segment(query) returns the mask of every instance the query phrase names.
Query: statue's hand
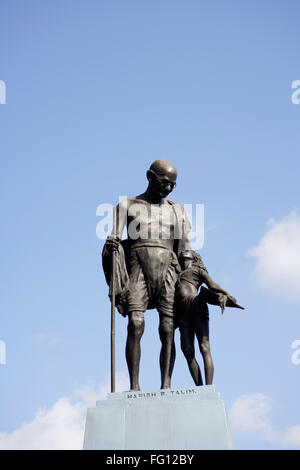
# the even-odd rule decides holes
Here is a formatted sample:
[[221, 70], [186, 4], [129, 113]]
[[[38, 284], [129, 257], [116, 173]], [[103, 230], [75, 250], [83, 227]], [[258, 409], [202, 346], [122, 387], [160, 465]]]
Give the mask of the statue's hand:
[[223, 314], [224, 312], [227, 300], [227, 295], [220, 293], [219, 292], [218, 297], [219, 304], [221, 308], [221, 313]]
[[120, 238], [119, 238], [115, 236], [108, 236], [106, 240], [106, 246], [111, 252], [119, 250], [118, 249], [121, 241]]

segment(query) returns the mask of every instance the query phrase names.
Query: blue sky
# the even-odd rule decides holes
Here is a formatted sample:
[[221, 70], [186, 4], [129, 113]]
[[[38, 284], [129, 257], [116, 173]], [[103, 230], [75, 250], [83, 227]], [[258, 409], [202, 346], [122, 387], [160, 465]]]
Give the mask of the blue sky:
[[[295, 1], [109, 1], [2, 1], [0, 8], [0, 79], [6, 83], [6, 104], [0, 104], [1, 200], [0, 338], [6, 345], [6, 365], [0, 365], [0, 448], [42, 447], [58, 433], [45, 425], [48, 416], [68, 416], [67, 432], [74, 428], [74, 441], [79, 442], [85, 407], [97, 396], [104, 396], [109, 380], [109, 338], [110, 308], [100, 258], [103, 242], [96, 237], [96, 209], [100, 203], [117, 203], [119, 195], [135, 196], [146, 188], [146, 171], [153, 160], [165, 157], [176, 164], [179, 176], [172, 198], [182, 204], [205, 204], [205, 244], [200, 252], [213, 278], [227, 288], [247, 310], [226, 309], [223, 318], [217, 308], [211, 307], [211, 343], [215, 366], [215, 386], [222, 396], [231, 419], [236, 448], [300, 448], [299, 365], [292, 362], [292, 342], [300, 339], [299, 150], [300, 105], [292, 104], [292, 81], [300, 79], [299, 45], [299, 2]], [[149, 310], [146, 315], [146, 330], [142, 344], [141, 385], [145, 390], [159, 387], [157, 313]], [[126, 320], [117, 315], [117, 365], [119, 390], [125, 389], [127, 371], [124, 356]], [[177, 358], [173, 379], [174, 388], [193, 384], [179, 346], [177, 330]], [[37, 434], [47, 436], [39, 442]]]

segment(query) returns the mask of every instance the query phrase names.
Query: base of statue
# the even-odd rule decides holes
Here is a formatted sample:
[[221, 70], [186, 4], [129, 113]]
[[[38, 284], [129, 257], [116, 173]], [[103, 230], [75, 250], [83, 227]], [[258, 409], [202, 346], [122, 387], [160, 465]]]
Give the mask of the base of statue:
[[219, 393], [215, 392], [213, 385], [178, 389], [170, 389], [147, 392], [125, 392], [108, 394], [107, 399], [98, 401], [95, 408], [88, 408], [83, 449], [88, 450], [218, 450], [233, 449], [233, 445], [224, 404], [220, 397]]

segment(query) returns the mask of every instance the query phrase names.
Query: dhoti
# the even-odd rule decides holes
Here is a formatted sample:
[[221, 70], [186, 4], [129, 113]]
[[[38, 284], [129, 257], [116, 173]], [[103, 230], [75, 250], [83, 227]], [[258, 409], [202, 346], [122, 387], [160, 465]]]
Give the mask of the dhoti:
[[170, 317], [174, 317], [174, 307], [175, 287], [180, 269], [177, 258], [174, 252], [162, 247], [151, 246], [145, 247], [135, 247], [131, 248], [128, 259], [129, 291], [127, 298], [127, 305], [126, 307], [127, 313], [135, 311], [145, 312], [148, 309], [156, 308], [160, 313]]

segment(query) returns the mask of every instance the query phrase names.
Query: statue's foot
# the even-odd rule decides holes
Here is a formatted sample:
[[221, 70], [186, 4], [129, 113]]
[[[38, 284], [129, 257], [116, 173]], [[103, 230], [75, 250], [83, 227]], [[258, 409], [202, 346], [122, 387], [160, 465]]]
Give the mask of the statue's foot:
[[136, 391], [140, 391], [141, 390], [139, 385], [135, 385], [137, 386], [132, 386], [130, 389], [130, 391], [133, 391], [131, 392]]
[[161, 389], [167, 389], [171, 388], [171, 383], [170, 381], [166, 381], [161, 385]]

